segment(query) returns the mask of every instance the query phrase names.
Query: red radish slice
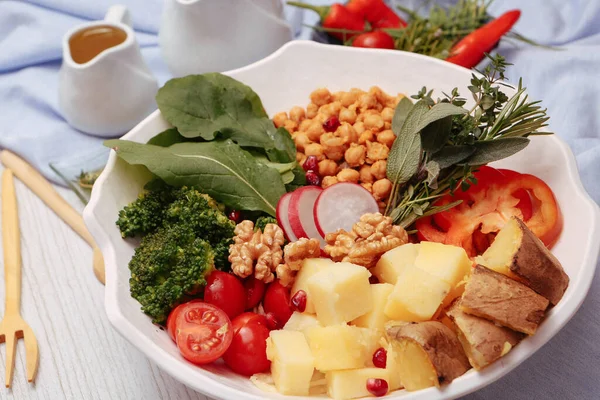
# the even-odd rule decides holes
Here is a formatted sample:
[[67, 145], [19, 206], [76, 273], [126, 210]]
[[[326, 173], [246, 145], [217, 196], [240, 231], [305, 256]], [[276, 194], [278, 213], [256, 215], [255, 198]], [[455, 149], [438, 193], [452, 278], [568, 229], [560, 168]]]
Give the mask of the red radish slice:
[[321, 243], [321, 247], [324, 247], [325, 242], [322, 236], [318, 231], [315, 222], [313, 214], [314, 206], [316, 200], [323, 191], [323, 189], [317, 186], [306, 186], [293, 191], [289, 206], [289, 211], [288, 215], [292, 230], [298, 238], [317, 238]]
[[361, 216], [367, 213], [376, 213], [380, 211], [377, 203], [370, 192], [358, 184], [343, 182], [332, 185], [325, 189], [318, 197], [313, 210], [314, 220], [319, 233], [324, 237], [326, 233], [331, 233], [341, 229], [348, 231], [352, 229], [353, 224], [359, 221]]
[[276, 218], [280, 227], [282, 227], [283, 230], [289, 242], [297, 241], [298, 239], [294, 233], [291, 226], [288, 214], [289, 210], [289, 206], [291, 198], [292, 193], [287, 193], [281, 197], [278, 202], [276, 212]]

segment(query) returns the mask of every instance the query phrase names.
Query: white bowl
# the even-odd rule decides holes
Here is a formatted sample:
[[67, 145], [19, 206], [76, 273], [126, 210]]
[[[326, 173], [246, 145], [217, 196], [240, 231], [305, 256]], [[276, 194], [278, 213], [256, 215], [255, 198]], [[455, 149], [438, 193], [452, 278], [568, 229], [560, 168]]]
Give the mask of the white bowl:
[[[331, 91], [346, 90], [355, 87], [366, 89], [375, 84], [390, 93], [415, 93], [423, 86], [448, 93], [456, 86], [466, 95], [471, 74], [468, 70], [433, 58], [397, 51], [360, 49], [298, 41], [289, 43], [265, 59], [227, 74], [249, 85], [259, 94], [269, 115], [308, 103], [310, 92], [319, 87], [328, 87]], [[548, 183], [556, 195], [564, 216], [564, 231], [552, 251], [563, 265], [570, 278], [570, 284], [561, 302], [550, 311], [535, 335], [524, 340], [503, 359], [480, 372], [472, 370], [441, 389], [431, 388], [415, 392], [397, 391], [387, 397], [406, 399], [447, 399], [459, 397], [488, 385], [516, 367], [552, 338], [572, 317], [583, 302], [592, 281], [600, 247], [600, 213], [598, 207], [585, 192], [579, 178], [574, 157], [567, 145], [556, 135], [535, 137], [525, 150], [496, 165], [536, 175]], [[150, 319], [140, 311], [140, 305], [130, 296], [128, 263], [134, 252], [134, 243], [122, 239], [115, 223], [119, 209], [135, 199], [149, 175], [143, 168], [130, 166], [111, 153], [107, 166], [95, 184], [90, 201], [84, 212], [84, 219], [103, 254], [106, 266], [106, 312], [115, 329], [165, 371], [191, 388], [218, 399], [281, 399], [287, 397], [260, 391], [246, 378], [235, 374], [222, 365], [213, 365], [201, 368], [186, 362], [166, 333], [151, 323]], [[170, 126], [157, 111], [123, 137], [130, 140], [144, 142]]]

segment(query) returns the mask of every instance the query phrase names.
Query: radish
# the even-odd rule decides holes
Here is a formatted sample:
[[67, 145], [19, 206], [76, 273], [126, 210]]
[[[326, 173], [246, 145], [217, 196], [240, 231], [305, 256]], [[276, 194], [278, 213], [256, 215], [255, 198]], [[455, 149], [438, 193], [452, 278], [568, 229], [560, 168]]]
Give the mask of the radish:
[[288, 214], [289, 212], [289, 206], [292, 194], [293, 193], [287, 193], [281, 197], [278, 202], [276, 212], [276, 218], [280, 227], [282, 227], [284, 233], [287, 237], [288, 241], [293, 242], [298, 240], [298, 237], [294, 233], [291, 226]]
[[321, 243], [321, 247], [324, 247], [325, 242], [322, 236], [317, 229], [313, 215], [314, 205], [316, 200], [323, 191], [323, 189], [317, 186], [306, 186], [293, 191], [289, 205], [288, 217], [293, 233], [299, 238], [317, 238]]
[[331, 233], [341, 229], [350, 231], [355, 223], [359, 221], [361, 216], [367, 213], [376, 213], [380, 211], [377, 203], [370, 192], [358, 184], [343, 182], [328, 187], [320, 194], [314, 206], [313, 217], [318, 231], [323, 238], [326, 233]]

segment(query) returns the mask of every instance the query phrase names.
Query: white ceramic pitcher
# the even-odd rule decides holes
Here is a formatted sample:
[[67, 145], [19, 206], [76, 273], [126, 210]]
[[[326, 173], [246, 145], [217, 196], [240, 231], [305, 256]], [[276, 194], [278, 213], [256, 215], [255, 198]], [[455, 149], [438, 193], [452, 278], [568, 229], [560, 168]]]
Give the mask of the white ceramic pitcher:
[[165, 0], [159, 35], [159, 43], [163, 57], [170, 71], [175, 77], [208, 72], [220, 72], [246, 65], [265, 57], [292, 39], [292, 29], [283, 17], [283, 8], [281, 0]]
[[[143, 59], [132, 28], [130, 15], [126, 7], [121, 5], [114, 5], [108, 11], [104, 20], [87, 23], [77, 26], [66, 33], [63, 39], [63, 61], [60, 72], [59, 93], [59, 104], [63, 116], [71, 126], [89, 134], [106, 137], [113, 137], [127, 132], [156, 108], [155, 96], [159, 86]], [[113, 47], [107, 48], [86, 63], [78, 63], [73, 60], [69, 43], [74, 34], [91, 27], [105, 25], [118, 28], [126, 33], [125, 41]]]

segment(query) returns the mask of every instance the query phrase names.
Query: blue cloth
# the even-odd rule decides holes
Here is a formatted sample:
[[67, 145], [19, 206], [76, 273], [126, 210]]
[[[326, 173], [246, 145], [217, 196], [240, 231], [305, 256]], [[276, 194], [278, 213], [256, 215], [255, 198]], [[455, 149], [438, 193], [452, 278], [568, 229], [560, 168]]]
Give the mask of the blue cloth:
[[[91, 169], [102, 165], [106, 156], [99, 139], [74, 130], [62, 119], [57, 104], [57, 74], [61, 61], [61, 42], [63, 34], [72, 27], [85, 21], [101, 19], [112, 2], [105, 0], [88, 1], [74, 0], [39, 0], [17, 1], [0, 1], [0, 148], [7, 148], [21, 155], [56, 182], [61, 182], [47, 166], [51, 161], [72, 176], [83, 166]], [[504, 40], [498, 49], [513, 65], [506, 72], [511, 83], [522, 77], [533, 99], [542, 99], [551, 117], [550, 128], [568, 142], [576, 156], [584, 185], [596, 202], [600, 201], [600, 82], [597, 78], [600, 70], [600, 2], [593, 0], [495, 0], [490, 9], [493, 16], [514, 8], [522, 9], [522, 16], [515, 28], [518, 32], [542, 44], [563, 46], [563, 51], [554, 51], [522, 45], [513, 45]], [[473, 399], [594, 399], [600, 398], [600, 343], [600, 318], [600, 280], [596, 277], [589, 295], [579, 312], [553, 340], [514, 372], [496, 383], [467, 397]], [[157, 34], [162, 6], [161, 0], [129, 0], [123, 2], [129, 7], [143, 55], [161, 85], [170, 77], [157, 46]], [[424, 0], [394, 0], [413, 9]], [[316, 14], [305, 12], [304, 23], [310, 25], [316, 23]], [[298, 38], [310, 38], [310, 28], [296, 32]], [[313, 0], [312, 3], [333, 3], [326, 0]], [[286, 8], [286, 13], [291, 16], [290, 8]]]

